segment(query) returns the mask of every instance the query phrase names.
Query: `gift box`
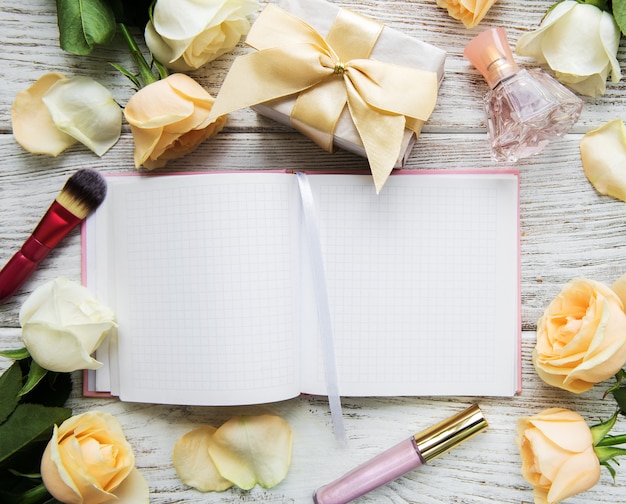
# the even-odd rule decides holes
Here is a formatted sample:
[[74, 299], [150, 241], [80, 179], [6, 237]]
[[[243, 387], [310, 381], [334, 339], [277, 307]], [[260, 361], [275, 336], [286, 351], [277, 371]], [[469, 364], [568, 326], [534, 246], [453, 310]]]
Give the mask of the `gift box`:
[[260, 114], [297, 129], [330, 153], [339, 147], [368, 158], [377, 191], [381, 189], [392, 168], [403, 166], [422, 127], [434, 108], [444, 71], [445, 51], [383, 25], [377, 21], [323, 0], [280, 0], [266, 6], [252, 26], [246, 43], [258, 51], [236, 58], [214, 103], [215, 116], [249, 105]]

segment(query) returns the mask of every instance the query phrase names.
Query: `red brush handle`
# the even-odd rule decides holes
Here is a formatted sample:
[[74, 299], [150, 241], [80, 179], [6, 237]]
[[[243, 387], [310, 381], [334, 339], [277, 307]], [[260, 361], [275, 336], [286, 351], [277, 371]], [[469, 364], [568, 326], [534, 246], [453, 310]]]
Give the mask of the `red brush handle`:
[[33, 232], [20, 249], [9, 261], [0, 272], [0, 302], [14, 294], [30, 276], [39, 264], [64, 237], [81, 222], [81, 219], [70, 212], [55, 200], [50, 207]]

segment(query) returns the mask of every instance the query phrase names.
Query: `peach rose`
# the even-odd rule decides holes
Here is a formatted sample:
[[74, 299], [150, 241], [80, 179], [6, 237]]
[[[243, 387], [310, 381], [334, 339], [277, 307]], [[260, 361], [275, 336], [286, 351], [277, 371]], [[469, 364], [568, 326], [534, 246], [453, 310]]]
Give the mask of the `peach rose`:
[[125, 437], [121, 426], [115, 417], [103, 412], [88, 412], [67, 419], [59, 427], [55, 426], [52, 437], [47, 446], [42, 458], [41, 473], [45, 487], [53, 497], [66, 504], [96, 504], [114, 502], [119, 504], [149, 502], [149, 490], [146, 482], [134, 465], [134, 455], [130, 446]]
[[142, 165], [149, 170], [165, 166], [168, 160], [181, 157], [196, 149], [202, 141], [217, 134], [226, 123], [226, 116], [221, 116], [211, 123], [208, 118], [215, 99], [192, 78], [183, 74], [176, 73], [146, 86], [131, 97], [124, 110], [124, 115], [130, 126], [135, 143], [134, 160], [136, 169]]
[[613, 290], [600, 282], [584, 279], [574, 279], [565, 285], [557, 297], [551, 302], [538, 322], [536, 345], [532, 355], [532, 361], [539, 376], [548, 384], [576, 393], [581, 393], [589, 389], [595, 384], [612, 377], [623, 367], [626, 360], [626, 316], [623, 303]]
[[466, 28], [472, 28], [479, 24], [489, 10], [497, 0], [437, 0], [438, 7], [439, 6], [447, 9], [450, 16], [455, 19], [461, 20]]
[[597, 483], [600, 477], [600, 463], [593, 446], [594, 442], [591, 431], [583, 418], [575, 412], [560, 408], [552, 408], [530, 417], [518, 419], [516, 443], [519, 448], [522, 461], [522, 475], [534, 488], [535, 504], [554, 504], [591, 488]]

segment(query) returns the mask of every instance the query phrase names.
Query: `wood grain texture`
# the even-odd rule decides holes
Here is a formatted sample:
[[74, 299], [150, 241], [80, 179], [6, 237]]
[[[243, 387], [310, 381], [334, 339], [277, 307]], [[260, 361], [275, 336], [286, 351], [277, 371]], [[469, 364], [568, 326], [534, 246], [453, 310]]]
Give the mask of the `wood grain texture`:
[[[578, 396], [546, 386], [537, 376], [530, 361], [537, 321], [549, 302], [569, 279], [582, 276], [609, 283], [626, 271], [626, 204], [598, 194], [583, 175], [578, 145], [583, 134], [609, 120], [626, 116], [626, 81], [608, 83], [606, 95], [586, 100], [583, 115], [571, 133], [536, 157], [516, 163], [521, 173], [521, 263], [523, 392], [514, 398], [352, 398], [343, 400], [348, 448], [338, 448], [333, 441], [327, 402], [325, 398], [305, 396], [281, 403], [237, 408], [188, 407], [119, 402], [115, 399], [92, 399], [81, 397], [81, 373], [74, 374], [76, 384], [69, 404], [76, 414], [96, 408], [117, 415], [136, 453], [137, 464], [150, 484], [152, 503], [239, 503], [243, 502], [310, 503], [313, 490], [374, 455], [477, 400], [491, 423], [488, 431], [430, 464], [360, 499], [361, 503], [532, 503], [532, 490], [520, 475], [520, 461], [514, 441], [516, 419], [552, 406], [569, 407], [593, 423], [612, 414], [613, 403], [602, 398], [606, 383]], [[66, 54], [59, 50], [55, 3], [49, 0], [0, 1], [0, 70], [4, 77], [0, 92], [0, 264], [5, 262], [19, 248], [71, 174], [80, 167], [91, 167], [105, 173], [132, 173], [133, 142], [127, 127], [117, 145], [101, 159], [78, 144], [56, 158], [32, 155], [19, 148], [11, 133], [10, 109], [15, 95], [47, 71], [92, 76], [108, 87], [122, 106], [135, 91], [129, 81], [107, 63], [111, 61], [133, 68], [120, 39], [85, 58]], [[465, 44], [485, 27], [504, 26], [512, 43], [538, 24], [552, 0], [498, 0], [480, 26], [468, 31], [431, 0], [334, 0], [338, 4], [372, 16], [394, 28], [447, 50], [445, 75], [436, 109], [414, 148], [407, 169], [494, 168], [487, 147], [481, 97], [486, 90], [485, 82], [461, 55]], [[171, 464], [172, 443], [186, 431], [202, 423], [218, 425], [234, 414], [277, 413], [289, 420], [294, 430], [293, 464], [287, 479], [274, 489], [201, 494], [180, 483]], [[230, 169], [292, 169], [367, 170], [366, 160], [345, 152], [326, 154], [298, 133], [245, 109], [231, 114], [226, 130], [192, 154], [168, 166], [171, 171]], [[21, 304], [37, 285], [58, 276], [80, 279], [80, 234], [76, 230], [48, 257], [34, 275], [14, 297], [0, 305], [0, 348], [15, 348], [21, 345], [18, 315]], [[626, 503], [626, 475], [619, 467], [616, 483], [605, 471], [597, 487], [566, 502], [576, 503]], [[215, 96], [234, 58], [249, 51], [242, 43], [233, 52], [191, 74]], [[618, 56], [625, 70], [626, 46], [622, 40]], [[626, 422], [621, 419], [615, 431], [626, 432]], [[531, 60], [519, 58], [521, 66], [533, 66]], [[11, 363], [0, 358], [0, 372]]]

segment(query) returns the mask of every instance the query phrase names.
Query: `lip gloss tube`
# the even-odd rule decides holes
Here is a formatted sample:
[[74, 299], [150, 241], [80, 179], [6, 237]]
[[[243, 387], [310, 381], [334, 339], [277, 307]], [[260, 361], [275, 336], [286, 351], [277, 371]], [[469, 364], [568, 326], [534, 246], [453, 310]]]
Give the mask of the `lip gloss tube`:
[[478, 406], [474, 405], [405, 440], [354, 469], [333, 482], [323, 486], [314, 493], [313, 500], [316, 504], [345, 504], [429, 462], [482, 431], [489, 425]]

